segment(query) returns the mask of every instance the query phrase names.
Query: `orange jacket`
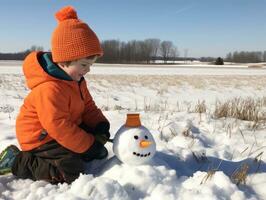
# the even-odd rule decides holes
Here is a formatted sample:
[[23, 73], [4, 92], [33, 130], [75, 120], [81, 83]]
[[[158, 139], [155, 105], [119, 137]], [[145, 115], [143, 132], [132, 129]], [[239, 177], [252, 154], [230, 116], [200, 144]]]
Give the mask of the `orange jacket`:
[[[89, 149], [95, 140], [93, 135], [87, 133], [77, 126], [82, 122], [93, 128], [100, 122], [104, 121], [108, 121], [97, 107], [94, 102], [87, 88], [85, 79], [82, 80], [80, 84], [75, 81], [70, 81], [58, 79], [46, 73], [38, 61], [38, 56], [43, 52], [33, 52], [27, 56], [23, 64], [23, 71], [26, 78], [26, 82], [31, 91], [25, 99], [16, 121], [16, 134], [22, 150], [25, 151], [31, 150], [54, 139], [60, 144], [66, 148], [77, 153], [82, 153]], [[39, 140], [40, 134], [44, 129], [48, 134], [43, 140]]]

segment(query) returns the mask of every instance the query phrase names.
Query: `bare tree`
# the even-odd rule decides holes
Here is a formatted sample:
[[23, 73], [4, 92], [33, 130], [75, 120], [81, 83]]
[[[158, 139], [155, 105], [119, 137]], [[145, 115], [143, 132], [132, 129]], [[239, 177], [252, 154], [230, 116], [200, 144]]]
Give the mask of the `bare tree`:
[[162, 41], [160, 47], [161, 54], [165, 63], [166, 63], [166, 62], [170, 55], [171, 49], [173, 45], [174, 44], [170, 41]]
[[149, 63], [160, 55], [164, 58], [165, 62], [171, 58], [175, 58], [178, 54], [178, 51], [171, 41], [165, 41], [161, 43], [159, 39], [150, 38], [145, 40], [133, 40], [126, 42], [121, 42], [118, 40], [108, 40], [102, 41], [101, 45], [104, 51], [104, 56], [99, 59], [99, 62], [116, 63], [145, 63], [143, 62]]
[[158, 39], [150, 38], [152, 39], [147, 39], [144, 41], [145, 43], [146, 48], [147, 52], [147, 63], [155, 59], [158, 54], [158, 52], [160, 45], [160, 40]]
[[235, 51], [236, 52], [230, 53], [227, 55], [227, 59], [228, 61], [231, 60], [232, 62], [241, 63], [245, 63], [254, 62], [254, 63], [258, 62], [262, 62], [264, 59], [264, 53], [262, 52], [256, 51], [258, 52], [253, 52], [243, 51], [239, 52]]
[[162, 43], [161, 41], [160, 48], [161, 56], [162, 56], [165, 63], [167, 63], [165, 62], [171, 58], [174, 59], [174, 58], [179, 55], [178, 54], [177, 47], [172, 43], [174, 42], [168, 41], [163, 41]]
[[179, 55], [179, 54], [178, 50], [176, 46], [174, 46], [171, 48], [170, 55], [171, 59], [172, 57], [173, 63], [175, 61], [176, 57], [180, 56]]
[[42, 51], [44, 50], [43, 47], [35, 45], [31, 46], [30, 48], [20, 52], [12, 53], [0, 53], [0, 60], [24, 60], [27, 55], [33, 51]]
[[263, 61], [266, 62], [266, 51], [264, 51], [263, 54]]
[[131, 57], [133, 62], [141, 62], [145, 60], [145, 56], [144, 54], [145, 48], [143, 43], [145, 42], [137, 40], [133, 40], [129, 42], [130, 45], [129, 46], [131, 50]]
[[32, 45], [29, 50], [29, 51], [33, 52], [31, 51], [43, 51], [44, 49], [42, 46]]
[[146, 61], [144, 62], [149, 63], [151, 59], [152, 49], [152, 48], [151, 44], [149, 40], [145, 40], [143, 41], [139, 41], [140, 49], [141, 61]]
[[120, 54], [120, 41], [118, 40], [106, 40], [102, 42], [101, 45], [104, 51], [104, 55], [102, 59], [102, 61], [107, 62], [112, 62], [110, 63], [119, 62]]
[[226, 56], [226, 61], [231, 62], [232, 62], [232, 53], [228, 53]]

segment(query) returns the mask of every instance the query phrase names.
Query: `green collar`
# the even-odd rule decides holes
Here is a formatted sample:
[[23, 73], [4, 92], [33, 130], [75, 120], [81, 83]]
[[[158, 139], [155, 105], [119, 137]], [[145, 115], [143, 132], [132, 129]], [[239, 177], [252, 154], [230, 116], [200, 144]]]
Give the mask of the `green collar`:
[[44, 53], [40, 55], [39, 60], [40, 64], [44, 70], [46, 72], [50, 75], [56, 78], [63, 80], [72, 81], [72, 78], [63, 70], [55, 63], [52, 61], [52, 57], [51, 53]]

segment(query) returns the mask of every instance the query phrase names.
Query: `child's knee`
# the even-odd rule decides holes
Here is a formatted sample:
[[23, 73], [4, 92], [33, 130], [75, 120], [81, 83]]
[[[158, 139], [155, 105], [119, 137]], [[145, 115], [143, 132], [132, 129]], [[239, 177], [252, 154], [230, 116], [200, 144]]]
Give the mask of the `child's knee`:
[[63, 177], [64, 181], [65, 182], [70, 183], [74, 181], [75, 179], [79, 177], [80, 173], [84, 173], [85, 171], [85, 162], [81, 159], [79, 155], [73, 154], [75, 155], [70, 155], [69, 157], [61, 159], [57, 161], [56, 162], [56, 167], [61, 176]]
[[32, 154], [27, 152], [20, 152], [17, 156], [14, 163], [12, 167], [12, 173], [16, 176], [23, 179], [30, 178], [32, 179], [33, 177], [31, 171], [28, 167], [30, 165], [31, 165], [33, 158]]

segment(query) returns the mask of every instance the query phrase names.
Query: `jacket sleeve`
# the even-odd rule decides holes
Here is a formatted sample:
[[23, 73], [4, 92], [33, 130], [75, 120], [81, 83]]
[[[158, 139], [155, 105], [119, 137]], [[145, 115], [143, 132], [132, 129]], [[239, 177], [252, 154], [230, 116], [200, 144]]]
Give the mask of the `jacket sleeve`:
[[56, 140], [59, 144], [72, 151], [78, 153], [83, 153], [91, 147], [95, 140], [93, 135], [87, 133], [75, 124], [71, 120], [68, 103], [70, 98], [65, 94], [61, 91], [59, 87], [55, 85], [49, 85], [39, 89], [35, 99], [36, 105], [37, 114], [39, 118], [41, 124], [43, 128], [47, 131], [49, 136]]
[[90, 93], [89, 92], [85, 81], [83, 81], [83, 85], [82, 86], [84, 98], [85, 103], [85, 107], [84, 112], [82, 118], [83, 122], [88, 126], [94, 128], [101, 122], [109, 122], [100, 109], [96, 106], [94, 101]]

